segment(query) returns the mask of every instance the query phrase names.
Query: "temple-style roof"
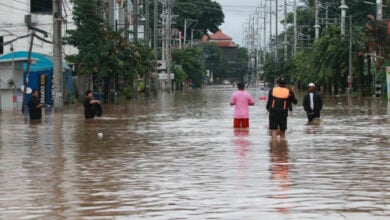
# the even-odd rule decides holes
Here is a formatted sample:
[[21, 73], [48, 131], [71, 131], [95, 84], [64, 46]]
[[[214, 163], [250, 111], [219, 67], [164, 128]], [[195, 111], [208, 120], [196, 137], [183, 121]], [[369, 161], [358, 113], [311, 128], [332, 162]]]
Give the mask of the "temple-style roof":
[[205, 42], [207, 41], [216, 43], [219, 47], [237, 47], [237, 45], [233, 42], [231, 37], [225, 34], [220, 30], [216, 32], [216, 33], [208, 35], [204, 35], [202, 39], [203, 42]]

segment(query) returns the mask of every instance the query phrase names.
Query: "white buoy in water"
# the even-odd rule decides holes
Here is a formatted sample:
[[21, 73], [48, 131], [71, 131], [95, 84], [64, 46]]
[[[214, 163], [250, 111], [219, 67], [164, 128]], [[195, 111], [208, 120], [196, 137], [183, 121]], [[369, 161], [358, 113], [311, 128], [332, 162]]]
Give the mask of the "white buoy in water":
[[103, 134], [104, 133], [100, 132], [96, 135], [100, 138], [103, 138]]

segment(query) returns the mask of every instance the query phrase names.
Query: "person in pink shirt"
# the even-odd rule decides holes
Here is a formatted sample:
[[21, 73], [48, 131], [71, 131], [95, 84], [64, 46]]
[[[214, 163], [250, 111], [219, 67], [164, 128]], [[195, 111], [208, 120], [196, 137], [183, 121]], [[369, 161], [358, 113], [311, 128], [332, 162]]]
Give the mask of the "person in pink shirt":
[[236, 128], [248, 128], [249, 126], [249, 106], [253, 106], [254, 104], [254, 100], [252, 96], [247, 92], [245, 90], [245, 84], [242, 82], [238, 82], [237, 85], [238, 91], [234, 92], [232, 95], [230, 103], [231, 106], [235, 106], [234, 120], [233, 127]]

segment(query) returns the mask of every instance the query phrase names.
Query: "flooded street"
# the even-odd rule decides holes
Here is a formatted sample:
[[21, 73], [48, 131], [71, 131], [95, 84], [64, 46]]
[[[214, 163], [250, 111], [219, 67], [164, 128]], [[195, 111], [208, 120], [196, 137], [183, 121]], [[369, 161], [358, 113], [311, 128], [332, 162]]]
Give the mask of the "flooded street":
[[[248, 89], [257, 102], [250, 109], [250, 128], [248, 132], [236, 131], [232, 128], [234, 108], [229, 105], [230, 97], [236, 88], [207, 88], [202, 90], [161, 94], [148, 100], [140, 99], [127, 104], [105, 105], [103, 117], [88, 121], [84, 120], [82, 105], [67, 106], [63, 113], [44, 113], [42, 123], [28, 123], [21, 113], [0, 113], [0, 219], [197, 219], [298, 219], [351, 219], [390, 219], [390, 111], [384, 98], [356, 98], [324, 96], [324, 108], [321, 114], [323, 121], [318, 125], [306, 125], [307, 119], [302, 107], [302, 98], [305, 92], [300, 93], [298, 106], [294, 106], [293, 116], [288, 118], [287, 143], [271, 144], [268, 132], [268, 118], [265, 108], [265, 102], [257, 98], [267, 92], [252, 88]], [[97, 137], [101, 131], [103, 138]]]

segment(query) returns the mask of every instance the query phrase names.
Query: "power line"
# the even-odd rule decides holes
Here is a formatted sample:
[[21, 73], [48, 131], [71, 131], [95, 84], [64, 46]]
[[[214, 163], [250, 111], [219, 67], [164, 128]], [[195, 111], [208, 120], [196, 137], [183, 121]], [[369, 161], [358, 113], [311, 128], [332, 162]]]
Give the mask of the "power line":
[[21, 11], [28, 13], [29, 13], [29, 11], [22, 9], [11, 6], [3, 3], [0, 3], [0, 5], [2, 5], [9, 8]]

